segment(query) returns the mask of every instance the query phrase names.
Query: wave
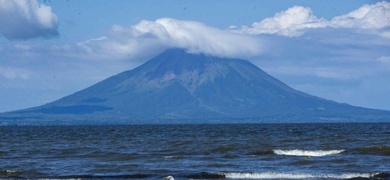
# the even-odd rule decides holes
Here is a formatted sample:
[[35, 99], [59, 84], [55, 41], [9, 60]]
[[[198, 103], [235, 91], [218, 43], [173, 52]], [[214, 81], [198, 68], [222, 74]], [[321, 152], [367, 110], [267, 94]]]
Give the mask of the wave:
[[230, 179], [356, 179], [365, 179], [378, 178], [389, 177], [390, 175], [390, 174], [386, 173], [378, 173], [374, 174], [366, 173], [358, 173], [336, 174], [316, 174], [294, 173], [285, 173], [269, 172], [265, 172], [263, 173], [224, 173], [225, 177], [225, 178]]
[[346, 150], [318, 150], [314, 151], [302, 150], [297, 149], [293, 150], [273, 150], [274, 153], [278, 155], [298, 156], [313, 156], [313, 157], [334, 155], [339, 154], [345, 151]]
[[254, 156], [263, 155], [270, 155], [275, 153], [271, 150], [257, 150], [259, 151], [255, 151], [248, 154]]
[[152, 176], [153, 175], [145, 174], [132, 174], [128, 175], [114, 175], [110, 176], [110, 175], [105, 176], [87, 175], [72, 175], [66, 176], [50, 177], [50, 179], [86, 179], [142, 179], [151, 178]]
[[12, 170], [4, 169], [0, 169], [0, 177], [3, 176], [14, 176], [22, 174], [24, 172], [21, 170]]
[[[356, 173], [334, 174], [318, 174], [296, 173], [270, 172], [220, 172], [216, 173], [200, 172], [202, 173], [190, 174], [173, 174], [174, 177], [180, 179], [186, 178], [187, 179], [359, 179], [363, 180], [365, 179], [369, 180], [376, 179], [390, 179], [390, 173], [386, 172], [372, 173]], [[48, 179], [161, 179], [163, 175], [153, 174], [134, 174], [112, 175], [77, 175], [55, 176], [41, 176], [33, 177], [15, 176], [20, 175], [21, 171], [3, 170], [0, 169], [0, 179], [4, 178], [7, 179]]]
[[370, 147], [357, 148], [353, 150], [359, 153], [366, 154], [375, 154], [386, 155], [390, 155], [390, 146], [372, 146]]
[[22, 176], [21, 173], [17, 174], [14, 174], [14, 171], [8, 170], [0, 170], [0, 179], [68, 179], [66, 180], [75, 179], [149, 179], [153, 177], [157, 177], [156, 175], [146, 174], [139, 174], [119, 175], [76, 175], [56, 176]]
[[261, 172], [263, 173], [255, 172], [225, 172], [213, 173], [201, 172], [203, 173], [194, 174], [182, 177], [180, 178], [199, 179], [358, 179], [363, 180], [368, 179], [366, 180], [379, 179], [390, 179], [390, 173], [386, 172], [372, 173], [355, 173], [333, 174], [317, 174], [297, 173], [293, 173], [271, 172]]

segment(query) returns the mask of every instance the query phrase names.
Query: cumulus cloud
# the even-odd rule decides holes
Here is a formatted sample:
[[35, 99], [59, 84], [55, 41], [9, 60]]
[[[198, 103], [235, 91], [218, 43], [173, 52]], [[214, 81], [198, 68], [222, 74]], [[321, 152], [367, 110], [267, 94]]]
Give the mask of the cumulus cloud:
[[103, 54], [109, 56], [136, 57], [147, 52], [160, 52], [169, 48], [182, 48], [187, 50], [192, 53], [202, 53], [224, 57], [242, 57], [255, 56], [259, 54], [263, 51], [263, 47], [259, 40], [255, 37], [235, 33], [207, 26], [199, 22], [178, 20], [169, 18], [162, 18], [155, 21], [150, 21], [144, 20], [137, 24], [127, 28], [115, 24], [108, 33], [101, 37], [78, 43], [78, 46], [91, 54], [99, 54], [101, 58]]
[[273, 34], [285, 36], [299, 36], [312, 29], [324, 28], [328, 27], [331, 28], [343, 28], [361, 30], [359, 31], [379, 35], [383, 37], [390, 38], [390, 2], [383, 1], [372, 5], [365, 5], [345, 15], [337, 16], [333, 18], [329, 21], [315, 16], [310, 8], [299, 6], [295, 6], [281, 12], [276, 13], [274, 17], [267, 18], [259, 22], [255, 22], [249, 27], [244, 26], [240, 28], [232, 28], [232, 31], [251, 34]]
[[337, 28], [350, 28], [364, 30], [370, 33], [378, 34], [383, 37], [390, 38], [390, 2], [383, 1], [372, 5], [364, 5], [358, 9], [351, 12], [345, 15], [335, 17], [330, 21], [329, 26]]
[[298, 36], [303, 34], [306, 29], [315, 28], [319, 28], [326, 27], [327, 23], [325, 19], [320, 19], [315, 16], [310, 8], [298, 6], [295, 6], [283, 11], [275, 14], [275, 16], [271, 18], [267, 18], [259, 22], [253, 23], [251, 27], [243, 27], [236, 31], [252, 34], [276, 34], [286, 36]]
[[10, 40], [17, 39], [26, 39], [40, 37], [51, 37], [56, 36], [59, 34], [57, 30], [58, 24], [58, 19], [56, 15], [52, 12], [51, 7], [40, 3], [36, 0], [0, 0], [0, 33], [6, 38]]
[[383, 1], [372, 5], [364, 5], [358, 9], [351, 12], [345, 15], [335, 17], [330, 21], [331, 26], [336, 27], [348, 28], [371, 29], [379, 29], [390, 26], [390, 2]]

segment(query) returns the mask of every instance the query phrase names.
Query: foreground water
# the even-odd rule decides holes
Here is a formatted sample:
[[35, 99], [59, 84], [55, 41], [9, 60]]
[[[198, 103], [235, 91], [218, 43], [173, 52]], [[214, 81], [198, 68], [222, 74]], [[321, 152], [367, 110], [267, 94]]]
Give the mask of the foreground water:
[[83, 179], [108, 178], [160, 179], [166, 175], [171, 175], [178, 179], [348, 179], [356, 178], [379, 179], [390, 179], [390, 123], [380, 124], [266, 124], [244, 125], [145, 125], [123, 126], [82, 126], [36, 127], [0, 127], [0, 178], [5, 179], [19, 178], [70, 179], [79, 178]]

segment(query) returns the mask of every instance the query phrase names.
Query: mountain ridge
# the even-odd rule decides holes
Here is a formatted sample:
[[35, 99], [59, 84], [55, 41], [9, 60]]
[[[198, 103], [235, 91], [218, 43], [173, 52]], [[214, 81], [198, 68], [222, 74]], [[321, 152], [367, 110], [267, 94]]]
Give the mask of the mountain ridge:
[[[40, 106], [11, 113], [16, 117], [30, 116], [37, 120], [42, 119], [68, 119], [67, 123], [72, 123], [72, 119], [87, 121], [97, 121], [110, 124], [118, 122], [125, 123], [208, 123], [212, 122], [229, 123], [260, 122], [317, 122], [338, 120], [343, 121], [371, 121], [376, 119], [388, 121], [390, 116], [390, 112], [351, 106], [324, 99], [298, 91], [269, 75], [256, 66], [245, 60], [230, 58], [222, 58], [201, 54], [191, 54], [181, 49], [171, 49], [163, 53], [134, 69], [117, 74], [87, 88], [53, 102]], [[12, 115], [7, 116], [12, 119]]]

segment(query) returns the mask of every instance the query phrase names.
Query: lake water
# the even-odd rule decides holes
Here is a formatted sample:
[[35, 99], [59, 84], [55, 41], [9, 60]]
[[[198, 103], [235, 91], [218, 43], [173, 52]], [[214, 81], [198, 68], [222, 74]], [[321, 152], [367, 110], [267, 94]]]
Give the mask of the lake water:
[[139, 125], [117, 126], [64, 126], [42, 127], [0, 127], [0, 179], [24, 178], [32, 179], [160, 179], [164, 176], [171, 175], [177, 179], [351, 179], [355, 178], [368, 179], [390, 179], [390, 123], [371, 124], [256, 124], [234, 125]]

